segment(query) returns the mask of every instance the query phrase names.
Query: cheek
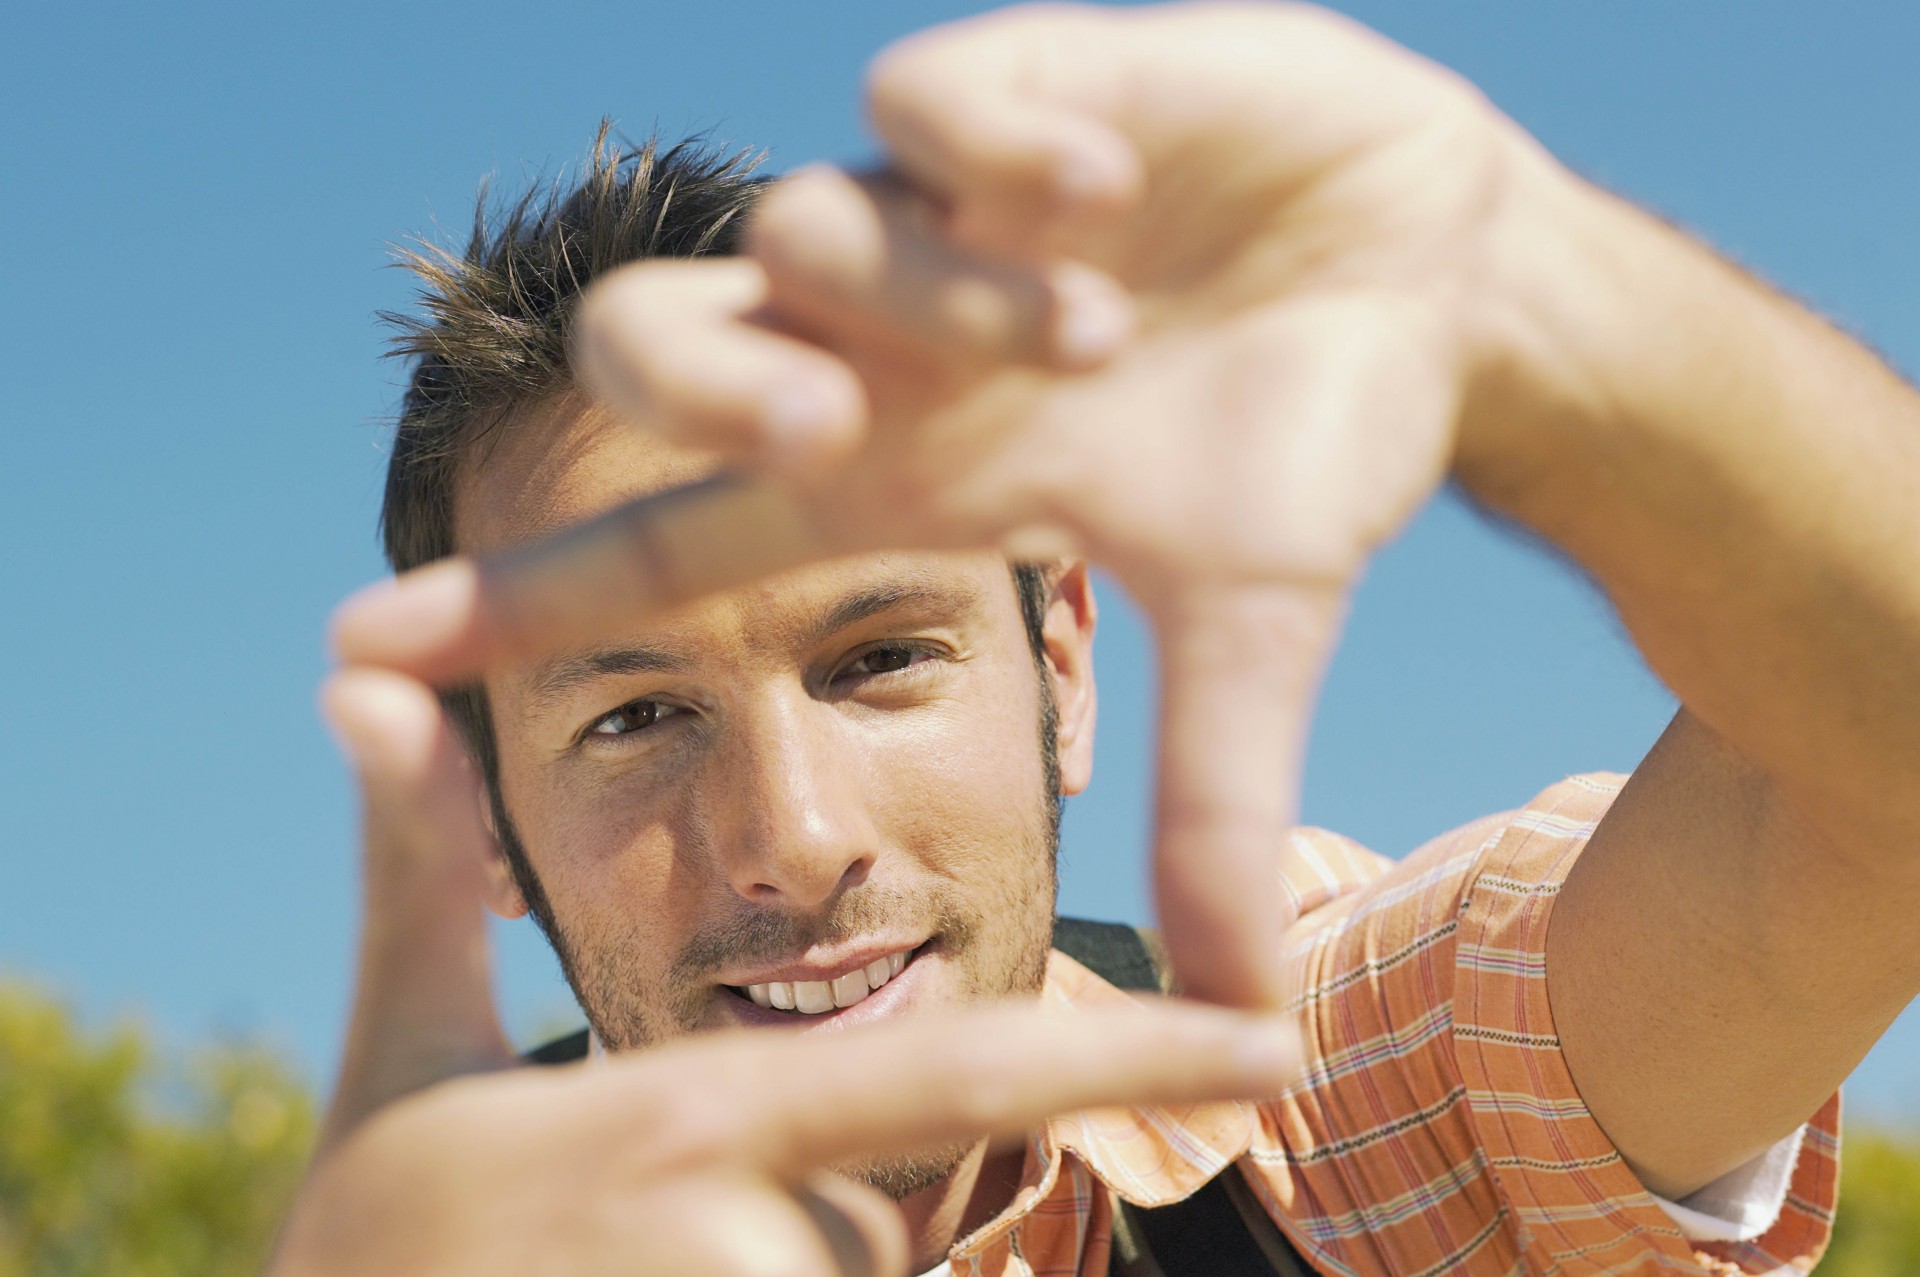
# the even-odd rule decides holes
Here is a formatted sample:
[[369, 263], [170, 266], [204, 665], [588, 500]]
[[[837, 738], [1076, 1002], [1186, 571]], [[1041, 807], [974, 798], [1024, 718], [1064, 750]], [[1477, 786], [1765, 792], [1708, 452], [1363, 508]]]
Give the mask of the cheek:
[[569, 775], [557, 767], [535, 781], [506, 786], [506, 797], [529, 856], [562, 931], [579, 948], [618, 948], [627, 959], [650, 970], [670, 960], [679, 931], [675, 905], [700, 899], [677, 850], [683, 840], [683, 812], [662, 809], [656, 794], [625, 777], [597, 777], [584, 771]]
[[956, 878], [988, 873], [1001, 878], [1010, 874], [1009, 858], [1021, 857], [1018, 848], [1043, 832], [1048, 810], [1039, 733], [1037, 695], [1029, 688], [1001, 679], [987, 692], [929, 713], [878, 744], [868, 792], [891, 842], [919, 848], [933, 870]]

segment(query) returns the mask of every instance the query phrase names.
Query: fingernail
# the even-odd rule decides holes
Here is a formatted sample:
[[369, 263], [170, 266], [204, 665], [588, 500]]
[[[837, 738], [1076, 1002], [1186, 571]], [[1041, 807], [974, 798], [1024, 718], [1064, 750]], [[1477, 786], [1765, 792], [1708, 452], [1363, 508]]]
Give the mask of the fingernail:
[[1302, 1056], [1302, 1040], [1297, 1024], [1291, 1019], [1271, 1019], [1249, 1028], [1241, 1035], [1237, 1053], [1240, 1063], [1250, 1078], [1279, 1087], [1291, 1082], [1298, 1072]]
[[319, 699], [322, 718], [337, 746], [346, 757], [357, 763], [363, 763], [379, 746], [390, 729], [391, 708], [381, 695], [386, 690], [377, 681], [382, 675], [355, 670], [335, 674], [322, 686]]
[[1123, 200], [1132, 190], [1134, 179], [1133, 166], [1129, 158], [1105, 147], [1078, 145], [1064, 153], [1055, 172], [1056, 189], [1063, 198], [1073, 205], [1102, 206]]
[[762, 419], [768, 460], [777, 467], [783, 468], [805, 464], [817, 456], [823, 445], [844, 423], [845, 410], [838, 394], [812, 376], [792, 376], [779, 381], [766, 398]]
[[1055, 279], [1056, 315], [1053, 337], [1056, 355], [1067, 367], [1090, 367], [1102, 364], [1129, 341], [1133, 333], [1133, 311], [1130, 299], [1104, 275], [1086, 268], [1064, 268]]

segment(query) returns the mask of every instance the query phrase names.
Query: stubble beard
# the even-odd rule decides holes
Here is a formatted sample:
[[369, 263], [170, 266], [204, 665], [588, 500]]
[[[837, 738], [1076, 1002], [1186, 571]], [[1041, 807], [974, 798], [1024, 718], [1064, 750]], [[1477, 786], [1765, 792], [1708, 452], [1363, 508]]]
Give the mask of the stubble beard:
[[[531, 916], [553, 949], [567, 981], [599, 1041], [611, 1052], [633, 1050], [704, 1029], [708, 987], [692, 979], [673, 980], [678, 993], [658, 1011], [633, 995], [628, 966], [618, 955], [633, 951], [626, 942], [586, 949], [560, 927], [496, 786], [492, 794], [496, 831]], [[962, 970], [963, 998], [968, 1002], [1019, 996], [1037, 996], [1043, 986], [1050, 951], [1063, 801], [1057, 747], [1057, 711], [1048, 670], [1039, 668], [1041, 781], [1037, 817], [1013, 853], [1020, 865], [1042, 867], [1043, 891], [1018, 876], [996, 903], [1014, 927], [1000, 971]], [[834, 1168], [897, 1202], [936, 1186], [954, 1172], [979, 1143], [972, 1140], [908, 1154], [866, 1159]], [[733, 954], [759, 947], [773, 954], [798, 947], [780, 933], [796, 930], [761, 914], [761, 921], [696, 937], [675, 967], [711, 969], [711, 953]], [[961, 957], [974, 953], [980, 935], [992, 933], [982, 917], [969, 912], [957, 901], [935, 901], [936, 932]], [[898, 913], [884, 894], [851, 897], [853, 908], [838, 910], [824, 936], [816, 926], [809, 938], [855, 935]], [[1034, 912], [1033, 902], [1045, 901], [1044, 915]]]

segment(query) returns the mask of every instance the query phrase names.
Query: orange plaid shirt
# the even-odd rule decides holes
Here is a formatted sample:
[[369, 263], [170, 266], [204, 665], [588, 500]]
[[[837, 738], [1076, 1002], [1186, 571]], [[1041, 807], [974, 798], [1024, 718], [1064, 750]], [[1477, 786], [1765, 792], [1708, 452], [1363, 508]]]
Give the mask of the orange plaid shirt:
[[[1692, 1244], [1649, 1196], [1585, 1108], [1560, 1053], [1545, 981], [1545, 940], [1557, 891], [1624, 778], [1578, 776], [1550, 788], [1521, 811], [1472, 823], [1395, 864], [1325, 830], [1297, 830], [1283, 856], [1282, 873], [1299, 915], [1284, 939], [1310, 1059], [1306, 1080], [1275, 1102], [1083, 1112], [1051, 1121], [1029, 1139], [1022, 1185], [1009, 1209], [952, 1248], [953, 1277], [1104, 1277], [1108, 1261], [1114, 1193], [1143, 1208], [1182, 1199], [1235, 1161], [1300, 1254], [1321, 1273], [1354, 1277], [1539, 1274], [1762, 1273], [1806, 1270], [1825, 1248], [1836, 1198], [1838, 1096], [1808, 1126], [1784, 1210], [1770, 1231], [1748, 1243]], [[1071, 1009], [1128, 997], [1056, 951], [1043, 997]]]

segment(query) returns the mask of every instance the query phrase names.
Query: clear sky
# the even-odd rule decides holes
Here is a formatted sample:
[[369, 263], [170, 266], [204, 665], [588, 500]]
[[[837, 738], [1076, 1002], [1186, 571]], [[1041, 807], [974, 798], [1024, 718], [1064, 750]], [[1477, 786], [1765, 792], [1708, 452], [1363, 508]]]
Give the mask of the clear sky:
[[[374, 311], [409, 303], [388, 244], [413, 233], [460, 235], [482, 177], [509, 191], [577, 159], [604, 113], [637, 138], [651, 131], [771, 148], [773, 168], [871, 155], [858, 112], [859, 68], [890, 36], [977, 5], [774, 0], [695, 4], [499, 3], [90, 4], [17, 5], [0, 46], [0, 446], [0, 969], [45, 980], [95, 1018], [137, 1012], [178, 1042], [231, 1031], [267, 1036], [324, 1080], [340, 1037], [356, 916], [354, 796], [311, 707], [324, 666], [321, 627], [334, 600], [381, 571], [373, 529], [399, 369], [383, 361]], [[1799, 5], [1767, 0], [1459, 3], [1377, 0], [1349, 11], [1466, 74], [1582, 172], [1663, 212], [1864, 334], [1909, 372], [1920, 366], [1920, 171], [1912, 136], [1920, 111], [1920, 8], [1900, 2]], [[1443, 500], [1382, 558], [1364, 590], [1316, 730], [1305, 814], [1394, 855], [1473, 815], [1516, 805], [1569, 771], [1631, 768], [1670, 714], [1671, 701], [1624, 645], [1602, 602], [1560, 567]], [[1064, 909], [1141, 920], [1151, 657], [1122, 601], [1110, 595], [1099, 659], [1103, 711], [1097, 780], [1067, 815]], [[1920, 1119], [1920, 1012], [1910, 1012], [1859, 1074], [1855, 1110]], [[502, 928], [503, 984], [511, 1022], [526, 1032], [565, 1018], [568, 997], [527, 929]]]

